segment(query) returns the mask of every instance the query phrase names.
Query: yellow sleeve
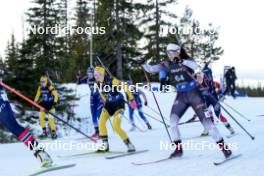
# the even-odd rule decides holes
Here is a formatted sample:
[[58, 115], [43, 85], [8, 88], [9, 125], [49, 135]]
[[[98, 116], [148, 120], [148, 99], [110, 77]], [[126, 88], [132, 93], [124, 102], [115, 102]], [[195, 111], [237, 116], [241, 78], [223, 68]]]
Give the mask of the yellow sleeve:
[[40, 87], [38, 87], [37, 92], [35, 97], [34, 102], [38, 102], [41, 95]]
[[54, 102], [57, 103], [58, 103], [58, 94], [56, 90], [53, 86], [50, 86], [49, 89], [54, 98]]
[[130, 99], [130, 101], [134, 99], [134, 98], [131, 91], [130, 92], [129, 88], [125, 82], [122, 82], [114, 78], [112, 82], [113, 85], [116, 86], [117, 86], [121, 84], [122, 88], [127, 95], [128, 99], [129, 101]]

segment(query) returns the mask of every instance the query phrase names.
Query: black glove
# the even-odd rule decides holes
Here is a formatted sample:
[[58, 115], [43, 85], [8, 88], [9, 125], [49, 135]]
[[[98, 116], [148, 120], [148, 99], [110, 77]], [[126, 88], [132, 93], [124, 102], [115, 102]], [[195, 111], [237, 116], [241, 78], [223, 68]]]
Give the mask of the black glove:
[[57, 109], [56, 108], [58, 107], [58, 103], [56, 102], [53, 103], [53, 108]]
[[148, 106], [148, 104], [146, 100], [144, 103], [145, 106]]
[[146, 62], [147, 61], [143, 58], [141, 58], [139, 59], [134, 61], [136, 64], [141, 65], [145, 64]]

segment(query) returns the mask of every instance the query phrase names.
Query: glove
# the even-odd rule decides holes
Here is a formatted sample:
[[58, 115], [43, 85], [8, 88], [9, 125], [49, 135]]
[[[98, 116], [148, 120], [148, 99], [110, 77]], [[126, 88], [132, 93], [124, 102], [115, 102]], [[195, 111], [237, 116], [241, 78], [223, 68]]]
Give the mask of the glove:
[[135, 62], [136, 64], [141, 65], [145, 64], [146, 62], [147, 61], [143, 58], [139, 58], [141, 59], [135, 60]]
[[53, 103], [53, 108], [57, 109], [56, 108], [58, 107], [58, 103], [56, 102]]
[[76, 75], [76, 82], [79, 83], [81, 77], [79, 73], [77, 74]]
[[196, 75], [196, 79], [199, 84], [202, 84], [204, 79], [204, 74], [202, 73], [197, 73]]
[[144, 103], [145, 106], [148, 106], [148, 104], [146, 100]]
[[134, 99], [132, 102], [131, 100], [130, 106], [132, 109], [136, 109], [137, 105], [136, 101]]

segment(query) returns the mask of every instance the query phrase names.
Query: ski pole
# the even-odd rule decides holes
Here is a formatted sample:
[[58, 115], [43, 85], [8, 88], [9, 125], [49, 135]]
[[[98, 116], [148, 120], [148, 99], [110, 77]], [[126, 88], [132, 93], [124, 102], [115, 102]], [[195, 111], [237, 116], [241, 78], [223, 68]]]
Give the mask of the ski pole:
[[62, 119], [53, 113], [48, 111], [49, 110], [47, 110], [42, 106], [36, 103], [32, 100], [24, 95], [20, 93], [14, 89], [10, 87], [1, 81], [0, 84], [2, 86], [6, 89], [15, 94], [29, 103], [42, 111], [44, 111], [46, 113], [51, 115], [56, 118], [56, 119], [61, 121], [66, 124], [77, 132], [83, 135], [91, 140], [96, 143], [96, 140], [91, 137], [87, 135], [83, 132], [81, 131], [77, 128], [73, 126], [66, 121]]
[[157, 114], [160, 115], [159, 112], [158, 112], [153, 108], [149, 106], [147, 106], [148, 108]]
[[224, 111], [238, 124], [246, 133], [246, 135], [247, 133], [249, 137], [253, 140], [256, 138], [250, 134], [237, 120], [227, 111], [225, 107], [224, 107], [220, 104]]
[[[153, 91], [151, 90], [153, 98], [154, 98], [156, 106], [157, 106], [159, 113], [162, 119], [162, 122], [166, 130], [168, 136], [170, 140], [171, 143], [172, 141], [172, 139], [167, 126], [163, 115], [161, 111], [160, 107], [158, 103], [155, 95]], [[150, 88], [151, 88], [151, 86], [149, 78], [144, 68], [142, 67], [144, 66], [141, 66], [143, 70], [145, 77]]]
[[252, 121], [246, 117], [241, 113], [231, 106], [224, 102], [221, 102], [224, 104], [235, 112], [243, 118], [248, 121]]
[[[141, 132], [146, 132], [140, 128], [136, 125], [134, 124], [135, 127]], [[129, 119], [123, 114], [122, 116], [129, 122]]]
[[[159, 122], [163, 124], [163, 121], [162, 121], [158, 119], [153, 116], [152, 116], [149, 114], [142, 111], [143, 114]], [[171, 127], [167, 124], [166, 122], [166, 126], [169, 127]]]
[[94, 55], [101, 65], [112, 78], [113, 76], [112, 74], [109, 70], [106, 66], [105, 66], [101, 60], [98, 55]]
[[191, 123], [200, 122], [200, 120], [196, 120], [192, 121], [188, 121], [179, 123], [178, 125], [182, 125]]
[[[143, 114], [159, 122], [163, 124], [163, 121], [160, 120], [149, 114], [144, 112], [143, 110], [142, 112]], [[124, 102], [129, 106], [130, 106], [128, 102], [129, 101], [125, 101], [124, 99]], [[167, 125], [166, 123], [167, 127], [169, 127], [168, 123]]]
[[139, 122], [140, 125], [143, 129], [145, 125], [146, 124], [142, 124], [144, 123], [142, 122], [140, 117], [135, 114], [134, 115]]

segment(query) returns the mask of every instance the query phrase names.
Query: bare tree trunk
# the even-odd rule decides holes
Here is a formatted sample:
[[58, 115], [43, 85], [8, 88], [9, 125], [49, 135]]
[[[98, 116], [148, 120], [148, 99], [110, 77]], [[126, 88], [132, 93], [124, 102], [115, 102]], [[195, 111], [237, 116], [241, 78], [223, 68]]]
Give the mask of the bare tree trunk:
[[119, 79], [123, 79], [123, 62], [121, 45], [122, 44], [118, 43], [117, 50], [117, 76]]
[[159, 11], [159, 5], [158, 0], [156, 0], [156, 58], [159, 62], [160, 58], [160, 40], [159, 36], [160, 30], [159, 20], [160, 16]]

